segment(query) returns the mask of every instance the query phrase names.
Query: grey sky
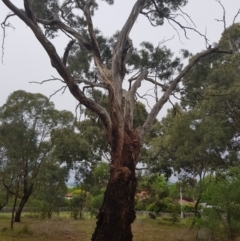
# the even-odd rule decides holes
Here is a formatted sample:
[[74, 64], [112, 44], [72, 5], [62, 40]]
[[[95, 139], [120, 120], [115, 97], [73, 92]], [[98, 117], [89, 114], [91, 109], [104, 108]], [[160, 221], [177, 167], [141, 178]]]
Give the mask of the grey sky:
[[[61, 87], [57, 82], [47, 83], [43, 85], [29, 84], [30, 81], [40, 81], [51, 78], [51, 74], [58, 78], [56, 71], [52, 68], [48, 57], [42, 47], [38, 42], [29, 28], [16, 17], [9, 19], [15, 28], [14, 30], [8, 28], [4, 48], [4, 65], [0, 64], [0, 107], [5, 101], [9, 94], [16, 90], [21, 89], [31, 92], [39, 92], [48, 96]], [[175, 31], [170, 25], [166, 24], [162, 27], [157, 28], [153, 28], [143, 16], [140, 16], [133, 28], [130, 36], [133, 40], [134, 46], [138, 46], [142, 41], [149, 41], [156, 44], [165, 39], [170, 39], [174, 34], [174, 39], [165, 44], [177, 55], [182, 48], [187, 49], [193, 53], [197, 53], [205, 48], [205, 40], [193, 31], [188, 31], [189, 39], [186, 39], [180, 30], [182, 44]], [[189, 14], [197, 26], [197, 30], [203, 33], [207, 32], [207, 36], [211, 43], [218, 41], [223, 30], [223, 23], [215, 21], [214, 19], [222, 19], [223, 13], [219, 4], [214, 0], [190, 0], [184, 11]], [[93, 20], [95, 27], [97, 27], [103, 32], [105, 36], [110, 36], [122, 27], [136, 0], [116, 0], [116, 5], [110, 6], [100, 1], [100, 7]], [[58, 94], [51, 99], [58, 109], [66, 109], [74, 111], [77, 101], [66, 91], [65, 95]], [[233, 19], [240, 7], [240, 0], [221, 0], [226, 9], [227, 26], [231, 25]], [[66, 37], [61, 35], [60, 38], [53, 40], [61, 57], [68, 40]], [[0, 20], [2, 22], [9, 11], [0, 0]], [[22, 1], [18, 0], [11, 1], [21, 7]], [[159, 116], [165, 115], [165, 110], [163, 110]], [[240, 22], [240, 16], [238, 16], [236, 22]], [[1, 36], [4, 34], [1, 28]], [[2, 38], [0, 43], [2, 46]]]

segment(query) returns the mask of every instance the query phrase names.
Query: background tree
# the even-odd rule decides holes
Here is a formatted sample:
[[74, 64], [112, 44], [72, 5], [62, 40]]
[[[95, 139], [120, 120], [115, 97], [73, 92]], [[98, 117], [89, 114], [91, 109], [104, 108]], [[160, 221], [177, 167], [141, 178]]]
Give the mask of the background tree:
[[70, 112], [64, 111], [58, 111], [54, 109], [53, 103], [48, 101], [48, 98], [40, 94], [33, 94], [22, 91], [16, 91], [10, 95], [5, 104], [0, 109], [0, 126], [1, 150], [5, 152], [5, 157], [2, 161], [1, 166], [1, 178], [7, 190], [11, 191], [20, 201], [15, 216], [15, 222], [19, 222], [23, 208], [30, 196], [33, 192], [36, 184], [37, 178], [41, 168], [41, 164], [51, 155], [52, 145], [50, 139], [51, 131], [69, 125], [73, 122], [73, 116]]
[[[226, 55], [209, 55], [208, 57], [199, 61], [188, 73], [184, 78], [182, 87], [180, 91], [182, 95], [182, 99], [181, 103], [176, 105], [169, 111], [167, 116], [158, 125], [158, 132], [149, 140], [148, 158], [149, 166], [154, 170], [165, 172], [165, 175], [170, 176], [174, 171], [180, 174], [179, 178], [186, 183], [196, 178], [199, 180], [194, 182], [195, 195], [194, 196], [197, 201], [195, 207], [197, 213], [197, 207], [202, 195], [203, 190], [206, 185], [203, 181], [206, 175], [214, 172], [219, 169], [223, 170], [230, 166], [238, 165], [238, 159], [237, 154], [239, 146], [237, 142], [238, 135], [238, 112], [239, 80], [238, 68], [239, 64], [239, 59], [238, 55], [224, 56]], [[218, 45], [222, 47], [228, 43], [228, 33], [231, 33], [231, 41], [233, 45], [233, 49], [237, 52], [239, 47], [238, 42], [240, 31], [239, 25], [235, 24], [225, 31], [222, 36]]]
[[[136, 186], [135, 168], [138, 160], [142, 140], [153, 124], [159, 112], [186, 73], [202, 58], [213, 53], [232, 53], [232, 50], [222, 50], [217, 47], [211, 48], [197, 54], [187, 66], [182, 71], [180, 61], [171, 58], [171, 52], [161, 47], [161, 51], [156, 49], [156, 60], [159, 55], [164, 59], [158, 64], [166, 67], [157, 68], [156, 65], [150, 66], [144, 61], [142, 66], [130, 61], [133, 50], [133, 44], [129, 36], [133, 26], [141, 13], [155, 26], [161, 26], [167, 20], [180, 27], [185, 31], [185, 27], [177, 22], [176, 15], [172, 15], [188, 1], [182, 0], [161, 1], [157, 0], [137, 0], [134, 5], [129, 16], [120, 32], [111, 38], [104, 38], [99, 30], [94, 29], [92, 17], [98, 6], [97, 1], [64, 1], [60, 3], [55, 0], [38, 2], [40, 1], [23, 0], [24, 10], [19, 9], [9, 0], [2, 0], [5, 5], [27, 24], [47, 53], [50, 58], [52, 66], [56, 69], [74, 97], [84, 106], [97, 115], [102, 122], [107, 142], [110, 148], [111, 165], [109, 181], [98, 217], [97, 226], [91, 240], [112, 240], [132, 240], [131, 225], [135, 218], [134, 205], [134, 197]], [[156, 95], [155, 102], [143, 125], [137, 128], [133, 127], [134, 98], [143, 80], [147, 80], [158, 91], [158, 87], [165, 83], [164, 93], [160, 97]], [[58, 30], [64, 31], [71, 38], [62, 59], [49, 39], [55, 36]], [[100, 88], [108, 93], [108, 109], [93, 100], [86, 92], [86, 88]], [[131, 73], [131, 70], [136, 72], [129, 82], [128, 91], [123, 90], [123, 84], [127, 73]], [[155, 81], [147, 78], [149, 73], [155, 73]], [[140, 60], [144, 58], [146, 54], [140, 55]], [[115, 1], [106, 0], [110, 5]], [[163, 76], [159, 76], [159, 71], [163, 71]], [[71, 58], [77, 61], [70, 62]], [[173, 74], [178, 76], [172, 78]], [[169, 71], [164, 71], [169, 68]]]
[[38, 177], [38, 180], [36, 184], [35, 198], [41, 202], [41, 214], [43, 218], [47, 217], [51, 219], [53, 211], [59, 215], [59, 208], [64, 204], [64, 199], [67, 192], [67, 188], [66, 181], [68, 179], [69, 173], [67, 166], [61, 166], [56, 162], [50, 159], [45, 161], [41, 166]]
[[[138, 206], [142, 206], [142, 210], [153, 211], [158, 212], [163, 211], [166, 207], [166, 203], [164, 203], [164, 198], [168, 197], [168, 188], [167, 183], [164, 177], [160, 175], [152, 174], [146, 174], [139, 178], [139, 180], [137, 190], [141, 193], [143, 190], [146, 194], [146, 196], [142, 198], [143, 197], [137, 198], [135, 198], [140, 200], [136, 200]], [[139, 205], [142, 201], [144, 205]]]
[[203, 181], [205, 177], [219, 169], [224, 169], [231, 165], [235, 165], [237, 161], [236, 151], [229, 151], [229, 144], [234, 136], [234, 133], [230, 127], [230, 126], [215, 117], [209, 116], [205, 109], [197, 110], [193, 110], [185, 112], [177, 106], [173, 110], [169, 111], [167, 117], [161, 121], [161, 134], [153, 139], [149, 143], [150, 148], [149, 148], [148, 152], [150, 168], [152, 166], [159, 171], [170, 173], [177, 173], [182, 183], [188, 183], [191, 187], [195, 189], [195, 193], [194, 197], [196, 201], [195, 206], [195, 211], [197, 214], [198, 205], [201, 199], [204, 186]]
[[235, 167], [230, 169], [225, 172], [217, 172], [214, 178], [210, 183], [204, 193], [205, 199], [208, 204], [211, 208], [205, 208], [203, 214], [206, 218], [202, 221], [201, 225], [209, 227], [219, 235], [221, 236], [222, 240], [227, 240], [231, 241], [235, 240], [238, 234], [240, 229], [239, 224], [240, 217], [239, 206], [239, 192], [237, 189], [239, 188], [240, 176], [239, 167]]

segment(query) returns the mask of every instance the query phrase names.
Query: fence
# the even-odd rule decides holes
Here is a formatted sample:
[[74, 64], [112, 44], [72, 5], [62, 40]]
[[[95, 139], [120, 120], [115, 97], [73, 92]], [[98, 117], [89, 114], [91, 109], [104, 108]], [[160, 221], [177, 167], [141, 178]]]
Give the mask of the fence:
[[[41, 212], [41, 208], [37, 207], [24, 207], [23, 209], [23, 213], [39, 213]], [[142, 217], [149, 217], [149, 213], [153, 213], [154, 212], [146, 211], [136, 211], [136, 215]], [[164, 218], [171, 217], [172, 214], [171, 213], [159, 212], [156, 216], [162, 217]], [[71, 212], [71, 208], [69, 207], [59, 207], [58, 210], [60, 213], [63, 212]], [[10, 207], [4, 207], [0, 212], [1, 213], [10, 213], [12, 212], [12, 208]], [[190, 217], [194, 217], [194, 213], [192, 212], [184, 212], [183, 217], [186, 218]]]

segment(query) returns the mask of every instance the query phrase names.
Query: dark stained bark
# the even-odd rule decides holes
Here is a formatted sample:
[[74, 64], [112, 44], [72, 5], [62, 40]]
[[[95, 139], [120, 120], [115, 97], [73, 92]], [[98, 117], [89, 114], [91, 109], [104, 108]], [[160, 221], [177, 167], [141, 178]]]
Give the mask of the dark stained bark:
[[[131, 241], [133, 236], [132, 237], [131, 225], [135, 219], [134, 200], [137, 182], [135, 175], [135, 167], [137, 158], [139, 154], [140, 146], [140, 142], [135, 140], [139, 140], [134, 132], [130, 132], [127, 134], [125, 134], [124, 143], [122, 151], [121, 159], [112, 159], [112, 166], [110, 172], [110, 177], [105, 194], [102, 206], [97, 217], [97, 226], [94, 233], [92, 237], [92, 241]], [[115, 152], [111, 154], [114, 156]]]

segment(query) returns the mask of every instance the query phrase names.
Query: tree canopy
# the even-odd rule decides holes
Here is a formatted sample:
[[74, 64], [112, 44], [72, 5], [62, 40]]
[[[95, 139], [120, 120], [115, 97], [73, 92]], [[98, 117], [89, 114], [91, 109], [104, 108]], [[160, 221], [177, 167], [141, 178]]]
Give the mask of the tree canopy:
[[[105, 37], [100, 30], [94, 28], [92, 19], [99, 6], [98, 1], [88, 0], [69, 0], [63, 1], [51, 0], [45, 1], [23, 0], [24, 10], [18, 8], [9, 0], [1, 0], [5, 5], [21, 20], [28, 26], [49, 57], [52, 65], [57, 71], [63, 83], [67, 86], [71, 93], [79, 103], [97, 116], [101, 122], [109, 149], [111, 163], [109, 180], [101, 208], [98, 215], [97, 226], [91, 240], [98, 241], [119, 240], [132, 241], [131, 223], [135, 220], [134, 205], [134, 195], [136, 188], [136, 182], [135, 171], [139, 158], [140, 151], [143, 140], [153, 125], [159, 112], [175, 90], [184, 76], [204, 57], [219, 54], [233, 54], [234, 50], [229, 39], [229, 46], [210, 46], [192, 57], [187, 65], [183, 68], [179, 58], [174, 58], [170, 50], [163, 46], [154, 47], [151, 43], [143, 42], [140, 49], [135, 49], [130, 38], [131, 31], [140, 14], [146, 17], [150, 26], [162, 26], [166, 20], [174, 26], [183, 30], [186, 36], [186, 31], [193, 28], [181, 24], [179, 17], [187, 18], [191, 21], [188, 15], [181, 10], [188, 2], [184, 0], [136, 0], [128, 17], [121, 30], [110, 37]], [[144, 95], [139, 94], [139, 89], [145, 80], [153, 89], [153, 103], [149, 112], [135, 127], [133, 120], [136, 99], [145, 98], [148, 93], [147, 89]], [[62, 57], [59, 56], [51, 39], [57, 36], [58, 31], [64, 32], [70, 39]], [[107, 103], [106, 107], [101, 101], [96, 101], [90, 93], [92, 89], [102, 90], [107, 96]], [[3, 23], [3, 27], [7, 26], [10, 14]], [[114, 1], [108, 0], [107, 4], [114, 4]], [[195, 30], [205, 39], [204, 35]], [[183, 51], [185, 56], [187, 51]]]
[[15, 217], [15, 221], [20, 221], [20, 216], [23, 208], [30, 196], [34, 190], [42, 163], [48, 159], [51, 154], [52, 150], [51, 135], [52, 131], [70, 125], [73, 121], [73, 114], [67, 111], [57, 111], [54, 107], [53, 103], [49, 102], [48, 98], [40, 94], [34, 94], [19, 90], [11, 94], [4, 105], [0, 109], [0, 149], [2, 157], [0, 161], [1, 165], [0, 176], [5, 188], [17, 198], [20, 198], [20, 202]]

